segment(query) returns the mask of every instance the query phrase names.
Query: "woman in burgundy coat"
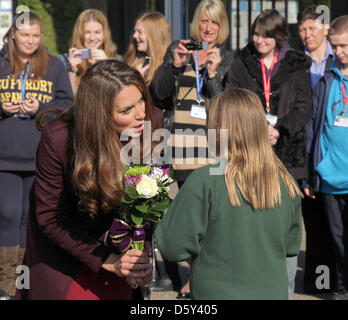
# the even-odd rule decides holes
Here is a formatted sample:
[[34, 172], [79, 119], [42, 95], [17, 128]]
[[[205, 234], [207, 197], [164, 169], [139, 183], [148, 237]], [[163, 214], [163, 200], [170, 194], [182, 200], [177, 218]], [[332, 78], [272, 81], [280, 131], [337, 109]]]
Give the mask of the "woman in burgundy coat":
[[121, 144], [119, 134], [125, 130], [133, 137], [141, 136], [145, 120], [151, 120], [151, 100], [141, 75], [122, 62], [109, 60], [99, 62], [88, 69], [82, 78], [77, 94], [74, 107], [61, 113], [43, 127], [41, 140], [36, 155], [36, 176], [30, 195], [30, 210], [28, 222], [27, 246], [23, 264], [29, 267], [30, 272], [29, 289], [17, 289], [16, 299], [94, 300], [109, 299], [133, 299], [135, 291], [131, 287], [143, 286], [151, 281], [152, 270], [147, 253], [137, 250], [130, 250], [123, 254], [105, 246], [98, 239], [110, 226], [113, 218], [110, 213], [119, 203], [124, 190], [122, 179], [124, 166], [120, 158]]

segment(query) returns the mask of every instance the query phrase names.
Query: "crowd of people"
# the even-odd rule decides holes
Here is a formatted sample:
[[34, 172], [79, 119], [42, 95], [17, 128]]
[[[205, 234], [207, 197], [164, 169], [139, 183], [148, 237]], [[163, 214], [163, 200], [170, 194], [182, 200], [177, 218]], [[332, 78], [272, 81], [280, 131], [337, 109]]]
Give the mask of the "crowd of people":
[[[127, 51], [123, 57], [118, 53], [105, 14], [95, 9], [84, 10], [75, 21], [70, 50], [56, 57], [49, 54], [43, 44], [41, 19], [33, 12], [18, 12], [5, 37], [0, 59], [0, 299], [37, 300], [102, 300], [106, 299], [143, 300], [143, 288], [152, 281], [151, 242], [154, 238], [162, 256], [166, 272], [158, 277], [157, 289], [178, 291], [177, 299], [288, 299], [294, 296], [296, 271], [302, 236], [302, 217], [306, 231], [306, 260], [303, 284], [307, 293], [331, 292], [333, 299], [348, 300], [348, 217], [348, 178], [345, 172], [348, 150], [344, 137], [347, 129], [348, 77], [348, 15], [338, 17], [329, 25], [324, 24], [313, 5], [298, 14], [299, 41], [289, 36], [286, 19], [275, 9], [264, 9], [251, 24], [249, 43], [237, 54], [225, 48], [230, 29], [225, 7], [220, 0], [202, 0], [195, 10], [189, 39], [171, 41], [170, 27], [164, 15], [158, 12], [145, 12], [136, 18]], [[126, 193], [122, 149], [128, 141], [145, 140], [144, 127], [150, 121], [152, 132], [163, 127], [171, 132], [165, 142], [172, 155], [170, 164], [179, 190], [160, 223], [146, 225], [145, 251], [134, 249], [123, 251], [106, 245], [99, 237], [112, 226], [115, 211]], [[21, 289], [15, 287], [16, 266], [24, 264], [30, 269], [30, 287]], [[330, 287], [317, 288], [317, 266], [329, 267]], [[178, 264], [187, 260], [189, 282], [182, 282]], [[142, 150], [141, 156], [151, 153], [157, 144], [152, 140], [148, 150]], [[18, 23], [28, 13], [28, 25]], [[217, 133], [212, 144], [208, 131]], [[120, 139], [126, 130], [129, 140]]]

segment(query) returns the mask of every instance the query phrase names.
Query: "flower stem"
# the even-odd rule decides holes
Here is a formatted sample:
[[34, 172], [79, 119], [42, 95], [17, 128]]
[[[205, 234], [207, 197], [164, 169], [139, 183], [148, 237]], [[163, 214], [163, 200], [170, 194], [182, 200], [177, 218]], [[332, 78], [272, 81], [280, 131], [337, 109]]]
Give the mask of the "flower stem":
[[139, 251], [144, 251], [144, 242], [140, 242], [138, 243], [132, 242], [131, 247], [132, 249], [141, 250]]

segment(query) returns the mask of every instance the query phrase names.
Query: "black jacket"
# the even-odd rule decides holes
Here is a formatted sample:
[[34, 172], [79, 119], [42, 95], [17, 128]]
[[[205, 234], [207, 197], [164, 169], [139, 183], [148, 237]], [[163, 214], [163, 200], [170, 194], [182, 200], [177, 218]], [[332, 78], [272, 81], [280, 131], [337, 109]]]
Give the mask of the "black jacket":
[[[175, 94], [175, 78], [178, 77], [180, 87], [180, 78], [184, 72], [186, 65], [181, 68], [175, 68], [173, 65], [173, 52], [180, 42], [177, 40], [172, 43], [167, 50], [164, 58], [164, 62], [155, 75], [152, 85], [152, 94], [156, 102], [155, 104], [162, 109], [173, 109], [173, 98]], [[210, 79], [205, 78], [203, 84], [203, 94], [206, 98], [210, 98], [224, 89], [226, 83], [228, 70], [233, 57], [233, 53], [222, 46], [220, 46], [220, 53], [222, 61], [218, 68], [216, 76]], [[194, 69], [194, 61], [191, 55], [186, 63], [191, 63]]]
[[[305, 147], [305, 126], [310, 117], [312, 109], [312, 99], [309, 70], [311, 66], [311, 59], [301, 52], [296, 51], [289, 48], [279, 63], [278, 69], [275, 75], [272, 75], [271, 82], [271, 90], [270, 105], [271, 113], [278, 116], [278, 121], [276, 127], [279, 130], [280, 136], [277, 143], [274, 147], [275, 152], [295, 179], [302, 179], [306, 178], [306, 171], [305, 160], [306, 156]], [[239, 56], [232, 62], [226, 86], [228, 88], [246, 88], [256, 93], [259, 97], [264, 107], [266, 107], [266, 103], [264, 94], [262, 74], [260, 64], [255, 54], [255, 47], [250, 43], [244, 48]]]

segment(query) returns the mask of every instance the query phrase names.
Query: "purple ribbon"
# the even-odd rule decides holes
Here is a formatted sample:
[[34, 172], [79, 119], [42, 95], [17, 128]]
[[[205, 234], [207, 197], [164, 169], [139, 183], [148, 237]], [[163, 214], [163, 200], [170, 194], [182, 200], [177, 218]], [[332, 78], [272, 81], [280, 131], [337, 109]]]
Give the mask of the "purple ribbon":
[[145, 230], [142, 225], [136, 226], [131, 226], [124, 221], [119, 219], [115, 219], [111, 226], [109, 230], [104, 233], [99, 239], [101, 241], [106, 245], [112, 245], [119, 249], [122, 253], [127, 251], [130, 247], [133, 242], [140, 243], [145, 241]]

